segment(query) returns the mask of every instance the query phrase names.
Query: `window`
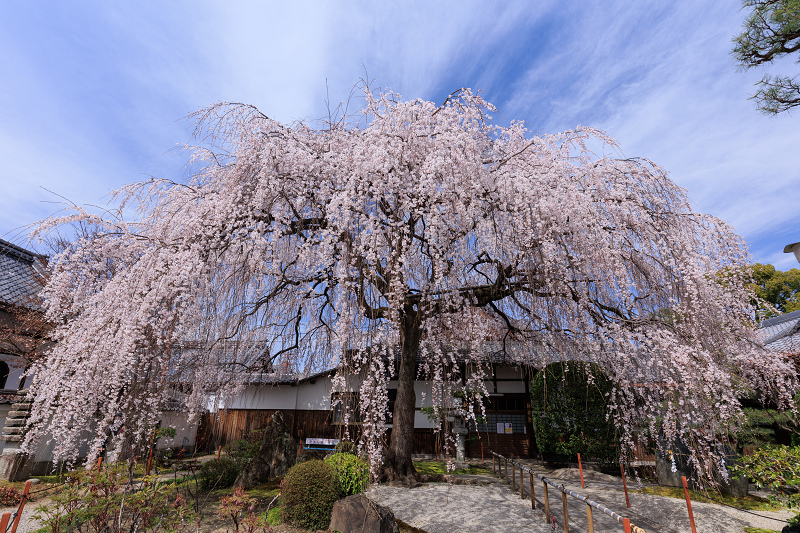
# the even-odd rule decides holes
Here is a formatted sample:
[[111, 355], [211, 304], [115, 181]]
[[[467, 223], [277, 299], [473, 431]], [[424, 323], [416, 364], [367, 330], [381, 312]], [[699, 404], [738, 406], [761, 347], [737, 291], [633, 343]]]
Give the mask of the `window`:
[[0, 361], [0, 389], [5, 389], [7, 380], [9, 375], [9, 367], [6, 362]]
[[347, 424], [361, 424], [361, 415], [359, 409], [359, 397], [358, 393], [334, 393], [331, 398], [331, 402], [333, 410], [333, 424], [345, 424], [345, 413], [348, 417]]
[[[479, 418], [480, 422], [476, 424], [471, 420], [469, 428], [473, 431], [497, 433], [497, 424], [512, 424], [512, 430], [513, 434], [527, 434], [527, 401], [525, 397], [521, 395], [513, 396], [509, 395], [503, 396], [495, 396], [483, 399], [486, 411], [485, 420]], [[480, 407], [476, 405], [475, 410], [476, 415], [480, 418]]]
[[388, 399], [387, 403], [386, 424], [393, 424], [393, 417], [394, 407], [397, 395], [397, 389], [387, 389]]

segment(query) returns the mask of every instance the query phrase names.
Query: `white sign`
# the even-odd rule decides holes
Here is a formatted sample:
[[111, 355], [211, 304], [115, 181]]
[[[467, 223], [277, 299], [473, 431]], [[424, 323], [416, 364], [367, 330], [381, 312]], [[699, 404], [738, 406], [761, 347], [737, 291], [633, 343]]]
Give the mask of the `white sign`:
[[503, 423], [497, 423], [497, 433], [500, 434], [504, 434], [505, 432], [505, 424]]
[[513, 432], [512, 423], [505, 423], [505, 434], [513, 434]]
[[339, 439], [312, 438], [306, 438], [306, 445], [319, 445], [334, 446], [339, 443]]

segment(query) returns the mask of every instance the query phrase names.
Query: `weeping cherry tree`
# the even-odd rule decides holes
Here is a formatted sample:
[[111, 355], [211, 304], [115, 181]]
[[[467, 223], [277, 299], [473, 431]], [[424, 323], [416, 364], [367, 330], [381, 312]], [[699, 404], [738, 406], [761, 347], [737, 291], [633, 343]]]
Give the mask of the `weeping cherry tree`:
[[[613, 139], [586, 127], [554, 135], [531, 136], [521, 121], [499, 126], [492, 119], [493, 107], [468, 89], [456, 91], [442, 105], [365, 90], [362, 110], [321, 124], [279, 123], [249, 105], [222, 103], [197, 112], [192, 177], [184, 182], [153, 180], [124, 187], [115, 195], [112, 209], [101, 216], [81, 209], [40, 223], [39, 235], [75, 221], [96, 229], [54, 259], [45, 297], [57, 344], [36, 371], [32, 386], [34, 405], [27, 435], [28, 447], [51, 431], [58, 458], [75, 458], [79, 447], [88, 443], [90, 459], [98, 454], [111, 428], [116, 434], [115, 446], [142, 441], [177, 390], [186, 409], [196, 412], [213, 399], [236, 393], [251, 374], [289, 355], [306, 370], [344, 366], [361, 373], [362, 447], [383, 479], [408, 480], [417, 476], [411, 460], [416, 377], [446, 384], [453, 381], [451, 357], [440, 341], [472, 342], [467, 358], [480, 368], [485, 323], [499, 327], [520, 364], [543, 366], [542, 353], [597, 363], [614, 383], [611, 405], [614, 422], [622, 429], [624, 447], [645, 434], [689, 442], [696, 464], [708, 470], [719, 463], [719, 444], [741, 419], [740, 396], [753, 393], [787, 407], [795, 384], [788, 363], [759, 347], [754, 334], [744, 243], [723, 220], [693, 212], [686, 194], [649, 160], [622, 157]], [[385, 447], [387, 384], [390, 374], [399, 375], [391, 438]], [[484, 382], [479, 372], [461, 385], [479, 396]], [[416, 376], [418, 357], [426, 362]]]

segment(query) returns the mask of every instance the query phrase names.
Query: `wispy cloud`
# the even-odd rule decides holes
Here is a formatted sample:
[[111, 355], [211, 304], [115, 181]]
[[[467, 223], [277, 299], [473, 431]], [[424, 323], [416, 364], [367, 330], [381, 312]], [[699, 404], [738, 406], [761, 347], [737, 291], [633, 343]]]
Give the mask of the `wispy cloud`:
[[746, 236], [757, 259], [791, 267], [780, 243], [800, 240], [799, 189], [796, 116], [761, 117], [747, 99], [760, 73], [738, 73], [728, 53], [744, 14], [729, 4], [708, 1], [650, 4], [623, 2], [582, 3], [530, 2], [393, 3], [341, 2], [193, 2], [117, 4], [87, 2], [64, 5], [34, 2], [0, 4], [0, 68], [7, 76], [0, 88], [0, 157], [4, 162], [0, 200], [0, 234], [48, 215], [52, 208], [42, 186], [82, 203], [100, 203], [108, 190], [150, 174], [180, 178], [184, 159], [168, 149], [189, 139], [187, 114], [218, 100], [249, 102], [283, 122], [325, 116], [326, 87], [335, 106], [364, 74], [408, 97], [438, 100], [462, 85], [483, 90], [505, 118], [525, 119], [534, 132], [552, 132], [582, 125], [601, 127], [619, 140], [626, 155], [648, 157], [667, 169], [675, 181], [687, 188], [698, 209], [724, 218]]

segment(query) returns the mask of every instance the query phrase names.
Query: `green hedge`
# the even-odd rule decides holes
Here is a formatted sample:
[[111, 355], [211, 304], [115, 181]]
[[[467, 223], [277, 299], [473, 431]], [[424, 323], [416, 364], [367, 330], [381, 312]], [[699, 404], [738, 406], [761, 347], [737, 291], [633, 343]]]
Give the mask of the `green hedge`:
[[339, 497], [340, 493], [339, 481], [333, 467], [320, 460], [311, 460], [294, 465], [287, 473], [283, 481], [281, 494], [283, 517], [284, 521], [294, 526], [312, 530], [322, 530], [327, 529], [330, 521], [333, 504]]
[[222, 457], [223, 458], [209, 460], [202, 465], [198, 474], [198, 480], [200, 485], [203, 490], [208, 490], [226, 488], [232, 486], [236, 479], [240, 471], [239, 465], [233, 459]]
[[582, 457], [608, 463], [615, 462], [619, 455], [619, 445], [615, 437], [615, 430], [611, 421], [606, 421], [607, 407], [607, 396], [613, 385], [596, 364], [571, 361], [550, 364], [536, 375], [531, 385], [531, 405], [536, 445], [544, 458], [549, 460], [576, 461], [576, 453], [581, 453]]

